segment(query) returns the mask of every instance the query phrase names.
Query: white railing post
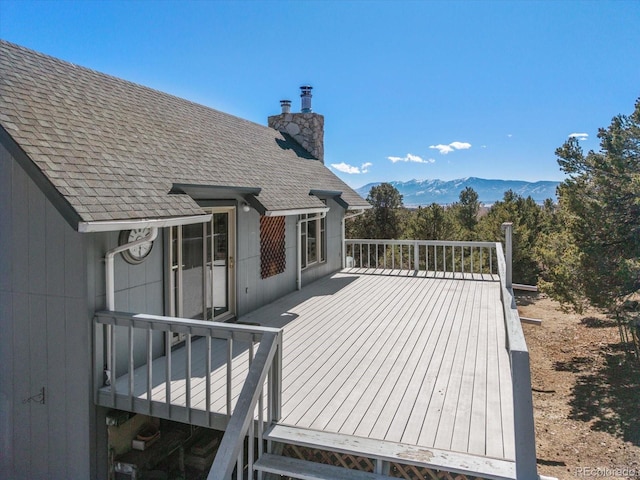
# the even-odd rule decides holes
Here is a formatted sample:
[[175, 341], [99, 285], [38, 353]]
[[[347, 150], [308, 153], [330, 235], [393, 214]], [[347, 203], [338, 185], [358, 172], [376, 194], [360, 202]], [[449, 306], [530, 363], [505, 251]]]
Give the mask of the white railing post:
[[282, 402], [282, 364], [283, 354], [282, 350], [283, 344], [283, 336], [281, 331], [277, 335], [277, 350], [273, 358], [271, 369], [273, 373], [272, 391], [270, 393], [273, 397], [273, 409], [272, 413], [273, 417], [268, 420], [273, 423], [280, 421], [281, 416]]
[[505, 277], [506, 286], [508, 289], [512, 288], [512, 243], [513, 223], [509, 222], [502, 223], [502, 230], [505, 235], [505, 243], [506, 279]]

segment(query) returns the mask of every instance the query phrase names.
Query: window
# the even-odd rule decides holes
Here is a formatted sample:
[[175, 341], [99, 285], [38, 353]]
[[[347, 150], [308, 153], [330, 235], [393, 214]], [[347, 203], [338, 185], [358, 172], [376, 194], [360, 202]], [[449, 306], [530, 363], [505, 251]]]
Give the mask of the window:
[[316, 218], [318, 214], [305, 214], [300, 216], [300, 220], [308, 220], [301, 223], [301, 231], [302, 267], [303, 269], [318, 263], [324, 263], [326, 260], [326, 218]]
[[[192, 224], [194, 225], [175, 226], [170, 228], [171, 260], [171, 271], [170, 275], [171, 289], [170, 315], [184, 318], [205, 319], [205, 313], [203, 279], [203, 267], [204, 263], [203, 246], [207, 244], [210, 236], [208, 224]], [[207, 243], [203, 242], [207, 237]]]

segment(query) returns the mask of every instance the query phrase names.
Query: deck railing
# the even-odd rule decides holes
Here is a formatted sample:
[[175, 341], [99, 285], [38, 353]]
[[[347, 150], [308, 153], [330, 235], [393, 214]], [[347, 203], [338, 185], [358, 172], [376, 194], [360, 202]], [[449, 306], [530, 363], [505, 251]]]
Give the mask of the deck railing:
[[[114, 377], [110, 383], [96, 390], [96, 403], [103, 406], [131, 411], [213, 428], [224, 429], [234, 413], [232, 392], [234, 363], [244, 360], [234, 346], [246, 346], [250, 375], [257, 363], [253, 353], [257, 342], [260, 353], [264, 343], [275, 349], [277, 353], [269, 357], [270, 364], [262, 367], [267, 369], [268, 379], [266, 395], [260, 395], [260, 404], [266, 396], [268, 418], [270, 422], [279, 419], [281, 407], [281, 372], [282, 334], [280, 329], [238, 324], [233, 324], [131, 313], [102, 311], [94, 316], [96, 345], [100, 344], [103, 338], [110, 338], [111, 364], [115, 373], [126, 363], [126, 387]], [[225, 368], [226, 412], [216, 412], [212, 407], [215, 390], [212, 380], [212, 371]], [[204, 368], [192, 358], [193, 345], [197, 342], [204, 342]], [[107, 362], [102, 355], [102, 349], [94, 348], [94, 372]], [[181, 353], [172, 346], [172, 338], [175, 333], [185, 335]], [[224, 349], [224, 365], [212, 365], [213, 351]], [[118, 358], [117, 343], [126, 344], [126, 358]], [[159, 385], [164, 386], [164, 395], [155, 401], [153, 389]], [[142, 357], [147, 360], [136, 370], [136, 360]], [[197, 376], [191, 373], [195, 366], [203, 373]], [[135, 382], [145, 382], [145, 391], [140, 394], [140, 384]], [[103, 328], [112, 330], [111, 335], [103, 335]], [[184, 365], [177, 364], [176, 360], [183, 356]], [[165, 349], [157, 359], [158, 347]], [[178, 367], [180, 380], [176, 383], [176, 376]], [[238, 384], [245, 379], [235, 379]], [[154, 376], [154, 364], [158, 367]], [[155, 332], [165, 333], [158, 336]], [[163, 345], [154, 345], [160, 341]]]
[[502, 299], [510, 361], [513, 393], [516, 478], [526, 480], [537, 480], [536, 450], [529, 354], [519, 316], [512, 287], [512, 268], [511, 264], [512, 254], [512, 223], [506, 223], [502, 225], [505, 233], [506, 252], [503, 252], [502, 245], [497, 243], [498, 268], [501, 286], [501, 299]]
[[442, 241], [418, 240], [383, 240], [361, 239], [346, 239], [344, 268], [408, 270], [419, 272], [450, 274], [462, 274], [497, 275], [496, 243], [490, 242]]
[[362, 269], [386, 269], [424, 272], [428, 275], [474, 277], [488, 275], [493, 279], [499, 278], [501, 285], [501, 296], [508, 343], [513, 391], [515, 450], [517, 479], [537, 479], [535, 447], [535, 437], [531, 388], [529, 355], [512, 289], [512, 224], [504, 223], [506, 252], [500, 242], [474, 242], [352, 239], [345, 240], [345, 248], [344, 267]]
[[[248, 375], [244, 383], [233, 414], [228, 425], [207, 478], [207, 480], [230, 480], [235, 467], [236, 473], [236, 478], [244, 478], [243, 473], [246, 465], [248, 479], [254, 479], [254, 459], [259, 458], [263, 455], [265, 444], [264, 440], [265, 424], [264, 420], [263, 391], [265, 380], [269, 377], [269, 385], [272, 385], [272, 376], [281, 369], [281, 359], [282, 333], [269, 333], [264, 335], [257, 352], [251, 364]], [[270, 412], [269, 425], [278, 421], [280, 417], [280, 411]], [[244, 455], [244, 448], [245, 438], [247, 438], [247, 456]], [[256, 408], [257, 410], [257, 436], [255, 430]], [[258, 480], [262, 479], [262, 472], [258, 472]], [[257, 439], [257, 453], [255, 449], [256, 443], [253, 439]]]

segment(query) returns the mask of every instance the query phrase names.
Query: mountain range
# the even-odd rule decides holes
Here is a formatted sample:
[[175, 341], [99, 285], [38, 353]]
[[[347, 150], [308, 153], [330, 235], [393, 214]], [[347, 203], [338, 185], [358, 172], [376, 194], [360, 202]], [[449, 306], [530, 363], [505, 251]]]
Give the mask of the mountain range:
[[[401, 181], [389, 181], [403, 196], [403, 202], [405, 206], [410, 207], [424, 206], [433, 203], [445, 205], [458, 201], [460, 192], [467, 187], [471, 187], [478, 195], [480, 203], [489, 205], [503, 199], [504, 193], [509, 189], [524, 197], [531, 196], [538, 204], [549, 198], [556, 200], [556, 189], [560, 182], [554, 181], [543, 181], [531, 182], [515, 180], [507, 180], [485, 179], [474, 177], [468, 177], [447, 181], [436, 179]], [[362, 196], [366, 198], [371, 188], [380, 185], [381, 182], [367, 184], [355, 190]]]

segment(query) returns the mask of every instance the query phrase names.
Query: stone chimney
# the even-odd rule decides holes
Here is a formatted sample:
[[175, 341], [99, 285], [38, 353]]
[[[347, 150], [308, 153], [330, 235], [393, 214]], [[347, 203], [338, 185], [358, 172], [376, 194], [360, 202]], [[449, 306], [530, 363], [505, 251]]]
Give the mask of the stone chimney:
[[282, 110], [281, 114], [268, 117], [268, 126], [291, 136], [305, 149], [314, 157], [324, 163], [324, 116], [312, 112], [311, 100], [312, 96], [311, 91], [313, 87], [306, 85], [300, 87], [301, 93], [301, 113], [290, 113], [291, 100], [280, 100]]

